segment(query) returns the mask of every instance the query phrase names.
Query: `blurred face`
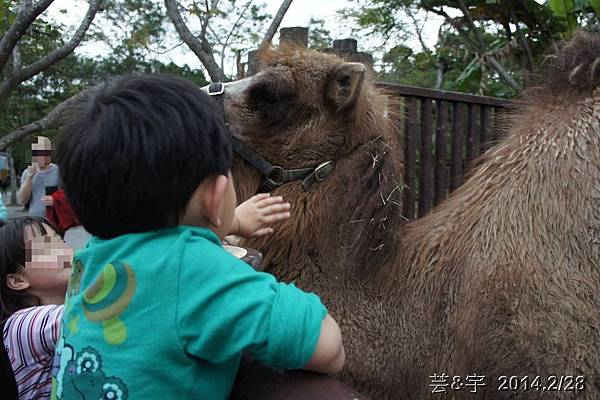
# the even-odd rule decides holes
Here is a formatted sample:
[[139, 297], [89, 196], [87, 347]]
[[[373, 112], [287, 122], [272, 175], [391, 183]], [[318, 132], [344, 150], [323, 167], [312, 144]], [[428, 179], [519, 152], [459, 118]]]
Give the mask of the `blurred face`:
[[28, 227], [25, 232], [25, 265], [22, 272], [27, 278], [30, 284], [31, 289], [57, 295], [65, 294], [70, 274], [71, 261], [73, 256], [73, 251], [71, 247], [63, 241], [57, 233], [49, 226], [45, 225], [47, 235], [42, 235], [36, 228]]
[[37, 163], [40, 168], [43, 168], [48, 165], [51, 161], [51, 143], [49, 139], [45, 137], [36, 137], [36, 141], [32, 143], [31, 147], [32, 153], [32, 163]]

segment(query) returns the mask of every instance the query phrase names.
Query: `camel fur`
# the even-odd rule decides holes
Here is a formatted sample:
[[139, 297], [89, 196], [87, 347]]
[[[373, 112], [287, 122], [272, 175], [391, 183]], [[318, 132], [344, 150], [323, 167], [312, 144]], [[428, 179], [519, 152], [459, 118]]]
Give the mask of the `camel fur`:
[[[393, 99], [377, 89], [367, 70], [337, 57], [294, 47], [265, 50], [262, 72], [228, 88], [224, 104], [232, 133], [274, 164], [293, 169], [333, 160], [336, 166], [330, 177], [305, 191], [299, 182], [285, 184], [272, 193], [292, 202], [292, 218], [277, 226], [274, 236], [250, 239], [245, 245], [259, 249], [265, 256], [265, 269], [285, 281], [292, 281], [305, 290], [317, 292], [341, 327], [347, 352], [347, 365], [339, 378], [375, 399], [469, 398], [600, 399], [600, 211], [600, 37], [596, 34], [579, 32], [571, 41], [560, 45], [549, 59], [543, 86], [530, 93], [521, 110], [512, 116], [507, 135], [485, 155], [463, 186], [425, 217], [409, 223], [401, 216], [403, 193], [402, 149]], [[564, 376], [583, 377], [583, 391], [526, 389], [498, 391], [503, 376], [529, 377], [529, 386], [537, 375], [546, 387], [551, 375]], [[432, 394], [432, 374], [460, 376], [465, 383], [468, 375], [484, 376], [485, 385], [474, 394], [466, 387], [456, 391], [446, 387], [446, 394]], [[233, 168], [239, 202], [257, 192], [261, 176], [252, 166], [238, 159]]]

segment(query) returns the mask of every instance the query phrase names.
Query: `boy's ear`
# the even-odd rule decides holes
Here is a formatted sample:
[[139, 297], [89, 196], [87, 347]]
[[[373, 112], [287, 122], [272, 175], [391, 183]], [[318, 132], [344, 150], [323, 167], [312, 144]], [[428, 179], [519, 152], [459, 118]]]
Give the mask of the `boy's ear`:
[[220, 208], [224, 198], [227, 187], [227, 183], [228, 177], [224, 175], [219, 175], [205, 180], [201, 185], [198, 192], [198, 196], [201, 206], [202, 215], [207, 219], [209, 223], [215, 227], [219, 227], [221, 225], [220, 214]]
[[6, 279], [6, 283], [7, 287], [11, 289], [17, 291], [27, 290], [30, 286], [28, 279], [20, 272], [16, 272], [7, 275]]

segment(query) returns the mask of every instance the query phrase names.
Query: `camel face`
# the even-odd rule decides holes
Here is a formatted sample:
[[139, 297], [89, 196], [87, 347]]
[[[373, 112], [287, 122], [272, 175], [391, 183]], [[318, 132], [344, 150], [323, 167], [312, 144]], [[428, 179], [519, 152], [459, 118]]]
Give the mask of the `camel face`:
[[226, 84], [224, 95], [226, 115], [231, 132], [273, 164], [288, 167], [299, 167], [315, 164], [335, 158], [348, 151], [355, 142], [349, 134], [349, 126], [353, 124], [356, 117], [355, 111], [364, 97], [363, 85], [367, 72], [362, 64], [345, 62], [337, 57], [292, 47], [279, 50], [267, 50], [263, 56], [263, 69], [253, 77]]
[[[313, 167], [330, 161], [334, 167], [325, 180], [314, 183], [307, 190], [299, 181], [286, 183], [272, 191], [291, 202], [293, 218], [277, 225], [277, 235], [267, 238], [251, 238], [246, 244], [263, 252], [265, 269], [284, 280], [292, 280], [318, 273], [322, 260], [329, 259], [325, 273], [332, 276], [342, 276], [355, 269], [361, 274], [391, 254], [396, 238], [394, 230], [386, 228], [402, 223], [403, 175], [402, 160], [394, 111], [396, 106], [391, 98], [377, 88], [366, 67], [359, 63], [347, 62], [336, 56], [296, 47], [265, 50], [262, 57], [263, 69], [256, 75], [247, 79], [226, 84], [224, 95], [225, 114], [232, 134], [270, 163], [287, 169]], [[232, 170], [240, 202], [257, 193], [262, 177], [256, 168], [236, 157]], [[309, 237], [314, 239], [309, 248], [290, 246], [290, 242]], [[296, 260], [302, 267], [286, 268], [289, 259]], [[336, 272], [339, 267], [346, 270], [343, 274]]]

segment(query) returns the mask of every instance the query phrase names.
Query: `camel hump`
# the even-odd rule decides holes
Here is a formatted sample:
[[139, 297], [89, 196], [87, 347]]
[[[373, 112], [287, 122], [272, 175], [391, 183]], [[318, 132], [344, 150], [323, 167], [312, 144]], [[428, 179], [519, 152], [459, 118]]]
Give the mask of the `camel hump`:
[[569, 90], [591, 90], [600, 84], [600, 33], [578, 30], [570, 40], [560, 42], [554, 46], [554, 51], [546, 57], [545, 61], [546, 73], [544, 76], [545, 81], [543, 86], [553, 93]]

